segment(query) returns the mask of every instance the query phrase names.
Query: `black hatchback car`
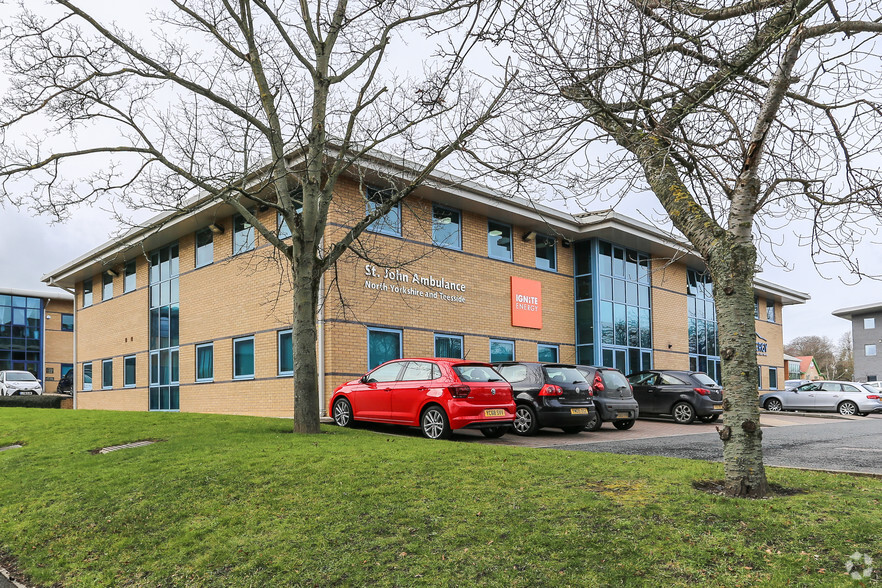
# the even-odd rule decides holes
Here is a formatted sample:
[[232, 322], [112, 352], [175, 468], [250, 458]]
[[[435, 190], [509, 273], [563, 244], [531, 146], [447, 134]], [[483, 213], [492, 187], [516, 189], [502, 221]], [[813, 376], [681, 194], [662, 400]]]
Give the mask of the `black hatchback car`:
[[628, 379], [632, 386], [635, 399], [639, 404], [641, 414], [659, 414], [672, 415], [676, 423], [690, 424], [697, 418], [706, 423], [715, 422], [723, 411], [723, 389], [704, 372], [669, 370], [652, 370], [631, 374]]
[[512, 428], [517, 435], [531, 435], [545, 427], [559, 428], [568, 434], [576, 434], [582, 431], [593, 416], [595, 410], [592, 398], [591, 386], [576, 366], [564, 364], [546, 364], [534, 362], [504, 362], [493, 365], [512, 386], [512, 392], [516, 405], [516, 417]]
[[587, 431], [596, 431], [600, 429], [603, 422], [612, 422], [615, 428], [622, 430], [630, 429], [634, 424], [640, 412], [639, 406], [633, 395], [630, 384], [623, 374], [615, 368], [578, 365], [577, 369], [585, 375], [586, 379], [592, 386], [595, 409], [595, 416], [586, 426]]

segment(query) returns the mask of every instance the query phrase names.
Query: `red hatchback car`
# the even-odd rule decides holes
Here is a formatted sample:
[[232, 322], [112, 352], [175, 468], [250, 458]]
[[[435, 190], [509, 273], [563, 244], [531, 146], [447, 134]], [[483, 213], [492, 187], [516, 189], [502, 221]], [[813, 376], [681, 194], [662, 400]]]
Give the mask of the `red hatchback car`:
[[512, 427], [516, 408], [509, 383], [489, 364], [457, 359], [418, 358], [394, 360], [384, 363], [357, 380], [347, 382], [335, 390], [330, 401], [330, 412], [336, 424], [345, 427], [356, 421], [378, 422], [420, 427], [425, 437], [432, 439], [448, 438], [453, 430], [466, 428], [479, 429], [486, 436], [492, 438], [500, 437]]

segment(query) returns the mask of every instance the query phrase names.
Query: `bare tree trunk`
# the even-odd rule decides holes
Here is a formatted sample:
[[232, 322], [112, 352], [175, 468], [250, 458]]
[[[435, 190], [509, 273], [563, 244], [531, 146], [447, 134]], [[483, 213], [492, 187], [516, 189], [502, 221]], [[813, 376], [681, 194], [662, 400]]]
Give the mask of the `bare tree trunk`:
[[320, 409], [319, 402], [317, 352], [316, 346], [317, 336], [316, 318], [318, 305], [318, 288], [319, 280], [313, 277], [314, 263], [305, 260], [291, 266], [294, 275], [293, 302], [293, 331], [292, 335], [294, 376], [293, 380], [294, 390], [294, 433], [319, 433], [320, 426], [319, 413]]
[[728, 495], [739, 497], [764, 497], [768, 491], [761, 444], [762, 436], [759, 420], [754, 312], [754, 295], [753, 282], [756, 258], [756, 250], [752, 243], [731, 244], [712, 255], [708, 263], [713, 282], [719, 332], [719, 340], [724, 390], [724, 427], [718, 430], [724, 445], [725, 487]]

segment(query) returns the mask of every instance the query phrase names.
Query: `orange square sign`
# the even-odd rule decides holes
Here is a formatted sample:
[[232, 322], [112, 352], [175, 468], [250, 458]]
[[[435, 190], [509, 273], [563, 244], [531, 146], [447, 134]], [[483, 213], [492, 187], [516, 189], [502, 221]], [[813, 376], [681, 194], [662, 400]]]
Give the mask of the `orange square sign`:
[[541, 282], [517, 277], [511, 276], [511, 325], [537, 329], [542, 329], [542, 305]]

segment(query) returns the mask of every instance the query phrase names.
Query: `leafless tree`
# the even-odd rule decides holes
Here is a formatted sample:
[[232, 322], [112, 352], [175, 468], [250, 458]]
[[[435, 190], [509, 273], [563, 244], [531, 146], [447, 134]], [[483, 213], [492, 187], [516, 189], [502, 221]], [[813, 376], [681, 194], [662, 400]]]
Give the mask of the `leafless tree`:
[[[278, 0], [172, 0], [162, 9], [144, 13], [146, 21], [122, 25], [97, 8], [87, 9], [76, 0], [56, 0], [38, 8], [22, 0], [17, 16], [5, 19], [0, 38], [12, 86], [0, 110], [4, 149], [0, 155], [0, 200], [63, 217], [70, 206], [115, 196], [130, 207], [185, 211], [195, 195], [210, 195], [229, 203], [290, 263], [293, 303], [295, 432], [316, 433], [319, 429], [316, 344], [316, 313], [320, 279], [370, 224], [415, 190], [442, 162], [461, 151], [467, 139], [499, 110], [501, 93], [485, 92], [480, 79], [465, 67], [495, 7], [481, 0], [372, 0], [321, 2]], [[388, 191], [358, 209], [344, 233], [332, 242], [326, 239], [326, 226], [338, 179], [345, 174], [359, 174], [358, 165], [384, 148], [418, 164], [389, 175]], [[276, 224], [263, 225], [252, 211], [256, 205], [276, 210], [293, 233], [290, 241], [279, 238]], [[400, 63], [391, 69], [389, 60], [408, 52], [408, 38], [418, 56], [422, 45], [436, 48], [420, 67]]]
[[[607, 193], [624, 199], [638, 191], [652, 191], [672, 224], [705, 259], [714, 285], [726, 400], [724, 426], [719, 432], [724, 444], [726, 491], [733, 496], [765, 496], [768, 488], [762, 457], [757, 391], [753, 280], [759, 253], [773, 257], [783, 230], [806, 225], [805, 242], [821, 262], [836, 254], [858, 275], [862, 269], [851, 253], [854, 243], [877, 226], [882, 214], [878, 152], [882, 135], [880, 96], [880, 4], [866, 0], [717, 0], [706, 3], [676, 0], [530, 1], [510, 7], [516, 17], [500, 39], [509, 42], [522, 61], [524, 106], [517, 121], [524, 131], [520, 141], [510, 135], [515, 124], [505, 127], [512, 153], [524, 160], [534, 158], [538, 165], [506, 171], [519, 182], [540, 166], [547, 178], [560, 166], [577, 161], [584, 172], [563, 174], [560, 184], [580, 196]], [[497, 167], [505, 158], [496, 150], [494, 163]]]

